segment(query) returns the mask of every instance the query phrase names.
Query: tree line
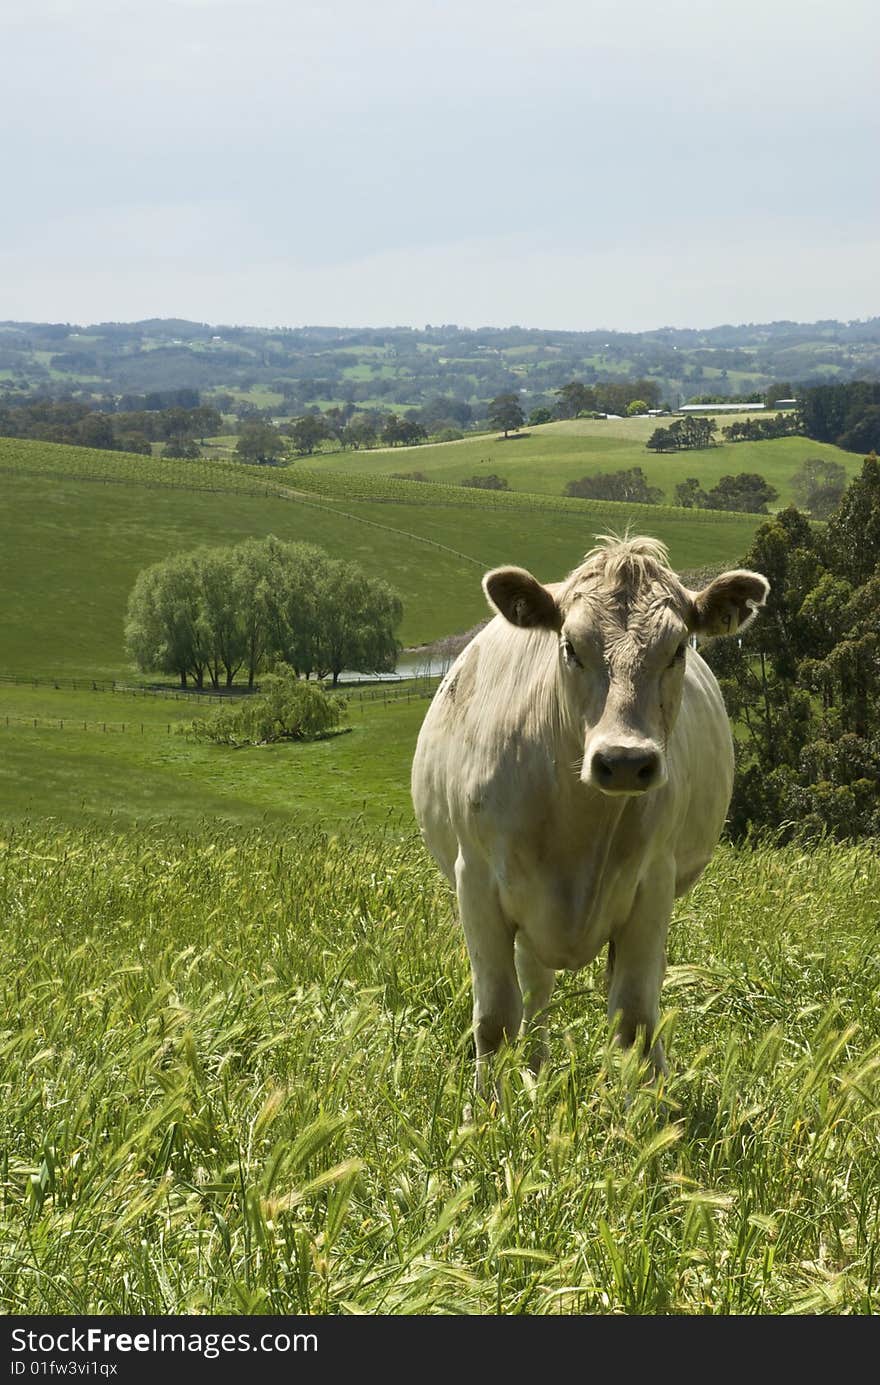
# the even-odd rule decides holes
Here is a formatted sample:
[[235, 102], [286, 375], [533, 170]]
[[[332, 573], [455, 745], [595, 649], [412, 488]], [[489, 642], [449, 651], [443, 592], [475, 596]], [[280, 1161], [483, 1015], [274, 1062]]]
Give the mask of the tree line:
[[819, 441], [830, 442], [848, 451], [867, 452], [880, 450], [880, 381], [856, 381], [843, 384], [816, 385], [802, 390], [798, 396], [802, 430], [807, 436]]
[[145, 408], [134, 411], [114, 411], [75, 400], [52, 400], [39, 398], [25, 401], [0, 400], [0, 435], [108, 450], [150, 455], [154, 441], [164, 443], [165, 456], [199, 456], [199, 449], [195, 440], [219, 432], [222, 427], [222, 416], [217, 409], [205, 404], [184, 406], [178, 403], [161, 408]]
[[729, 828], [737, 839], [756, 829], [771, 829], [786, 838], [826, 834], [843, 839], [880, 834], [880, 464], [873, 453], [866, 458], [860, 475], [849, 484], [824, 530], [816, 528], [793, 506], [768, 519], [758, 530], [742, 565], [765, 573], [772, 585], [761, 619], [738, 640], [711, 640], [703, 650], [721, 683], [728, 709], [739, 730], [736, 739], [738, 765]]
[[[705, 491], [697, 478], [689, 478], [675, 487], [673, 504], [680, 507], [756, 513], [767, 513], [767, 505], [778, 498], [778, 491], [760, 475], [753, 473], [721, 476], [716, 485]], [[651, 484], [640, 466], [612, 472], [598, 472], [567, 483], [562, 493], [567, 497], [617, 501], [646, 505], [664, 504], [665, 496], [662, 489]]]
[[240, 673], [251, 689], [258, 674], [281, 661], [303, 678], [332, 676], [334, 687], [343, 669], [380, 672], [393, 670], [400, 648], [395, 632], [402, 617], [402, 601], [383, 580], [368, 577], [357, 564], [329, 557], [322, 549], [306, 544], [284, 542], [272, 536], [262, 540], [248, 539], [238, 545], [179, 554], [141, 570], [130, 595], [125, 626], [126, 651], [141, 671], [176, 675], [182, 687], [231, 688]]
[[733, 422], [729, 425], [722, 428], [723, 435], [729, 442], [750, 441], [757, 441], [795, 435], [801, 432], [800, 417], [796, 410], [784, 414], [780, 412], [771, 417], [762, 417]]
[[588, 385], [581, 380], [573, 379], [555, 391], [557, 397], [556, 416], [560, 418], [575, 418], [589, 413], [626, 415], [631, 405], [637, 402], [645, 407], [638, 412], [659, 407], [661, 392], [659, 382], [649, 379], [637, 379], [626, 382], [615, 381]]

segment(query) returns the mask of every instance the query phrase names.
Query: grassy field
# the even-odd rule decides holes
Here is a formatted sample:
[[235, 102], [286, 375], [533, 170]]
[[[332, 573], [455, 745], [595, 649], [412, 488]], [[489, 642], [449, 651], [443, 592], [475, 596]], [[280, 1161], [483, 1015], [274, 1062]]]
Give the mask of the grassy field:
[[207, 459], [194, 465], [0, 439], [4, 492], [0, 537], [2, 673], [52, 674], [62, 684], [0, 682], [0, 893], [7, 957], [0, 979], [0, 1313], [257, 1313], [748, 1314], [876, 1312], [880, 1186], [880, 969], [875, 958], [880, 861], [873, 847], [736, 851], [725, 845], [674, 919], [665, 1000], [671, 1068], [663, 1112], [635, 1068], [609, 1048], [600, 963], [563, 982], [552, 1005], [552, 1060], [537, 1085], [523, 1073], [518, 1050], [504, 1056], [499, 1107], [463, 1121], [471, 1086], [469, 973], [450, 895], [417, 839], [409, 801], [409, 766], [426, 699], [401, 689], [352, 695], [344, 733], [315, 744], [228, 749], [192, 742], [177, 729], [205, 707], [185, 698], [70, 688], [62, 680], [125, 677], [122, 613], [137, 570], [173, 551], [268, 533], [314, 541], [391, 579], [406, 601], [405, 641], [461, 630], [483, 615], [480, 573], [495, 562], [523, 562], [548, 579], [565, 572], [601, 530], [632, 523], [667, 540], [679, 569], [740, 559], [756, 518], [568, 502], [551, 493], [499, 495], [383, 479], [378, 471], [418, 469], [469, 444], [263, 470]]
[[[453, 443], [321, 457], [308, 460], [308, 466], [339, 467], [348, 472], [422, 471], [432, 480], [455, 484], [472, 475], [501, 474], [515, 490], [561, 496], [567, 481], [595, 473], [641, 466], [651, 484], [662, 488], [669, 504], [673, 502], [675, 485], [690, 476], [697, 476], [707, 490], [725, 473], [758, 472], [779, 490], [781, 506], [793, 501], [789, 480], [807, 457], [839, 461], [852, 476], [860, 469], [862, 457], [801, 437], [721, 445], [704, 451], [658, 454], [647, 451], [644, 443], [657, 426], [670, 420], [635, 418], [622, 420], [576, 420], [553, 423], [523, 430], [523, 436], [512, 435], [505, 443], [495, 433]], [[719, 429], [731, 420], [719, 416]]]
[[0, 884], [8, 956], [0, 981], [6, 1028], [0, 1036], [0, 1302], [7, 1313], [312, 1313], [695, 1314], [868, 1313], [877, 1310], [876, 1251], [880, 1205], [880, 1013], [875, 938], [880, 865], [869, 849], [720, 851], [709, 873], [675, 915], [665, 993], [672, 1071], [665, 1094], [670, 1119], [658, 1120], [657, 1098], [608, 1047], [599, 964], [563, 982], [552, 1010], [552, 1060], [536, 1086], [522, 1075], [517, 1052], [507, 1055], [499, 1110], [462, 1122], [471, 1083], [468, 970], [447, 892], [415, 840], [377, 836], [346, 839], [300, 831], [62, 829], [40, 824], [2, 833]]
[[170, 820], [192, 824], [219, 821], [250, 826], [304, 819], [333, 827], [356, 820], [375, 826], [392, 820], [413, 829], [408, 776], [416, 737], [428, 703], [419, 690], [408, 695], [402, 686], [350, 696], [343, 733], [310, 745], [282, 744], [232, 750], [190, 740], [178, 730], [207, 711], [203, 703], [121, 693], [99, 693], [26, 687], [0, 689], [0, 816], [14, 822], [51, 817], [65, 823], [114, 821], [128, 827]]
[[413, 646], [471, 626], [486, 613], [479, 580], [486, 568], [509, 561], [528, 566], [547, 581], [560, 577], [577, 563], [598, 531], [631, 523], [669, 542], [673, 562], [681, 569], [740, 560], [757, 521], [748, 515], [694, 515], [688, 511], [485, 493], [388, 481], [313, 468], [255, 468], [220, 462], [177, 462], [0, 438], [4, 501], [0, 518], [0, 584], [12, 598], [0, 610], [1, 672], [107, 678], [132, 676], [122, 641], [127, 598], [139, 569], [176, 552], [269, 534], [316, 543], [331, 553], [359, 561], [369, 573], [385, 577], [401, 594], [404, 606], [401, 641]]

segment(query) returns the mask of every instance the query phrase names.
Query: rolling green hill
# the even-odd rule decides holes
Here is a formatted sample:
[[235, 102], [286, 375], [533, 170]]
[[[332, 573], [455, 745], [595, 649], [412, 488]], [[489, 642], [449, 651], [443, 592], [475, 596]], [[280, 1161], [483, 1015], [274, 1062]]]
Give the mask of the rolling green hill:
[[[641, 466], [650, 484], [662, 488], [669, 503], [673, 503], [675, 485], [693, 475], [708, 489], [725, 473], [758, 472], [779, 491], [781, 506], [793, 501], [790, 479], [806, 458], [818, 457], [843, 463], [851, 477], [861, 468], [861, 455], [842, 452], [839, 448], [800, 437], [723, 444], [706, 450], [657, 455], [647, 450], [644, 443], [663, 419], [637, 418], [616, 420], [568, 420], [528, 429], [505, 440], [493, 433], [449, 443], [311, 457], [306, 464], [317, 469], [342, 469], [347, 473], [383, 474], [420, 471], [434, 481], [458, 484], [467, 477], [496, 473], [506, 478], [514, 490], [562, 496], [566, 482], [583, 476]], [[729, 419], [719, 416], [719, 430]]]
[[0, 581], [9, 595], [0, 612], [0, 671], [98, 677], [130, 677], [121, 636], [127, 597], [139, 569], [176, 551], [269, 534], [317, 543], [335, 555], [351, 557], [396, 587], [404, 600], [403, 642], [415, 645], [471, 626], [486, 613], [479, 579], [486, 568], [509, 561], [530, 567], [544, 580], [558, 578], [575, 565], [598, 532], [631, 524], [665, 540], [679, 570], [739, 560], [758, 521], [751, 516], [564, 500], [560, 497], [493, 494], [446, 486], [390, 481], [333, 467], [257, 468], [229, 462], [177, 462], [36, 442], [0, 439], [0, 471], [4, 500], [0, 522]]

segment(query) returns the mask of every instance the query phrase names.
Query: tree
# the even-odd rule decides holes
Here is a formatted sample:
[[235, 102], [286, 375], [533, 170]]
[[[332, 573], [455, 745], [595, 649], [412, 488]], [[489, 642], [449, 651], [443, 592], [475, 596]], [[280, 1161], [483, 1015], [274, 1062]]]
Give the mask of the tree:
[[551, 422], [553, 417], [552, 411], [545, 407], [537, 407], [530, 412], [528, 419], [529, 426], [539, 426]]
[[194, 720], [187, 732], [193, 739], [236, 747], [290, 741], [312, 740], [325, 736], [338, 725], [346, 704], [343, 698], [328, 695], [319, 685], [299, 681], [294, 671], [283, 663], [264, 678], [260, 694], [230, 707], [221, 708], [208, 718]]
[[494, 429], [502, 429], [506, 439], [511, 429], [518, 430], [524, 422], [524, 415], [518, 395], [512, 391], [495, 396], [489, 403], [488, 418], [489, 426]]
[[820, 458], [806, 458], [791, 478], [791, 488], [797, 505], [816, 519], [827, 519], [840, 502], [846, 487], [846, 470], [840, 463]]
[[650, 435], [645, 444], [647, 449], [659, 452], [669, 452], [677, 450], [678, 445], [671, 428], [658, 427]]
[[509, 491], [510, 487], [507, 479], [494, 473], [483, 475], [477, 475], [464, 479], [459, 483], [464, 487], [495, 491]]
[[580, 380], [573, 380], [555, 391], [558, 397], [557, 413], [560, 418], [576, 418], [582, 413], [596, 410], [597, 406], [595, 391]]
[[387, 416], [382, 431], [382, 440], [387, 446], [412, 445], [424, 440], [427, 436], [424, 427], [412, 418], [401, 417], [393, 413]]
[[757, 473], [740, 473], [722, 476], [718, 482], [707, 494], [707, 508], [718, 510], [767, 514], [767, 505], [778, 498], [778, 491]]
[[611, 473], [599, 473], [568, 482], [563, 493], [570, 497], [623, 501], [641, 504], [660, 504], [663, 500], [662, 489], [650, 486], [640, 466]]
[[293, 424], [290, 430], [290, 435], [296, 452], [300, 455], [311, 455], [320, 444], [330, 436], [330, 430], [326, 419], [320, 414], [310, 414], [298, 418]]
[[354, 416], [347, 425], [343, 433], [342, 440], [343, 446], [349, 446], [356, 450], [362, 448], [369, 449], [375, 445], [378, 434], [375, 422], [368, 414], [360, 413]]
[[735, 837], [755, 827], [768, 827], [786, 836], [826, 833], [843, 838], [880, 834], [880, 630], [876, 621], [880, 602], [880, 553], [865, 541], [866, 523], [870, 532], [875, 478], [869, 457], [862, 476], [851, 484], [825, 534], [820, 536], [794, 507], [783, 511], [762, 524], [742, 565], [764, 572], [772, 586], [760, 623], [739, 641], [710, 641], [703, 652], [716, 672], [737, 730], [735, 741], [739, 766], [729, 820]]
[[222, 674], [227, 688], [231, 688], [236, 674], [246, 661], [248, 650], [245, 627], [242, 617], [241, 596], [237, 581], [237, 556], [234, 547], [200, 551], [196, 556], [197, 589], [200, 609], [199, 622], [206, 663], [212, 686], [219, 689]]
[[315, 631], [316, 669], [321, 676], [332, 674], [333, 687], [337, 685], [340, 673], [346, 669], [374, 672], [391, 671], [401, 648], [394, 632], [402, 617], [402, 605], [396, 593], [381, 579], [368, 578], [359, 565], [329, 559], [317, 578], [317, 597], [321, 615]]
[[675, 498], [674, 503], [678, 506], [686, 508], [706, 508], [708, 504], [708, 497], [697, 478], [689, 477], [683, 482], [676, 485], [674, 494]]
[[875, 453], [871, 453], [864, 461], [861, 474], [848, 487], [837, 510], [828, 523], [823, 548], [830, 567], [855, 585], [860, 585], [868, 581], [880, 562], [880, 461]]
[[244, 649], [244, 666], [247, 671], [248, 687], [252, 690], [257, 675], [274, 652], [283, 652], [280, 648], [283, 623], [279, 608], [286, 564], [286, 545], [272, 535], [263, 540], [249, 539], [235, 546], [232, 582], [236, 610], [241, 626]]
[[626, 407], [626, 416], [630, 417], [647, 414], [649, 406], [645, 400], [640, 399], [636, 399], [631, 401]]
[[190, 411], [190, 429], [192, 434], [204, 444], [206, 436], [219, 434], [223, 427], [223, 419], [218, 406], [203, 404]]
[[208, 657], [199, 588], [198, 562], [188, 555], [178, 555], [140, 571], [130, 596], [125, 626], [125, 642], [129, 653], [139, 669], [177, 675], [183, 688], [191, 676], [197, 689], [203, 686]]
[[162, 450], [163, 458], [180, 459], [198, 459], [202, 455], [199, 446], [192, 438], [176, 437], [165, 444]]
[[256, 420], [243, 424], [235, 451], [240, 460], [254, 464], [274, 464], [285, 454], [284, 441], [276, 429], [263, 421]]
[[869, 405], [860, 415], [857, 420], [840, 435], [837, 441], [839, 446], [845, 450], [864, 453], [874, 450], [880, 449], [880, 405]]
[[112, 422], [107, 415], [97, 412], [91, 412], [79, 424], [77, 441], [83, 446], [99, 449], [114, 449], [115, 441]]

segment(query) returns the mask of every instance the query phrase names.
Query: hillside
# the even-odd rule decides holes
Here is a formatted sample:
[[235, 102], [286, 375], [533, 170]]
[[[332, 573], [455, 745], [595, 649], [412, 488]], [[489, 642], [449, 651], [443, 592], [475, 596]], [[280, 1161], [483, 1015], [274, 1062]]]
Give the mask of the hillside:
[[[644, 446], [659, 421], [651, 418], [568, 420], [527, 428], [505, 440], [493, 433], [449, 443], [314, 456], [303, 463], [311, 468], [380, 475], [420, 471], [434, 481], [456, 485], [469, 476], [496, 473], [506, 478], [512, 489], [561, 497], [567, 482], [586, 475], [641, 466], [651, 485], [660, 487], [671, 505], [676, 484], [695, 475], [708, 490], [724, 473], [757, 472], [778, 490], [780, 507], [792, 502], [791, 478], [806, 458], [820, 457], [843, 464], [849, 476], [857, 474], [863, 458], [860, 454], [842, 452], [839, 448], [799, 436], [752, 442], [723, 443], [701, 451], [686, 451], [656, 455]], [[733, 419], [750, 416], [737, 414], [718, 418], [719, 430]]]
[[395, 481], [342, 469], [339, 463], [264, 469], [227, 462], [177, 462], [42, 443], [0, 439], [0, 469], [4, 498], [0, 528], [0, 583], [16, 596], [0, 612], [2, 672], [109, 678], [131, 676], [123, 648], [122, 627], [128, 595], [139, 569], [176, 551], [269, 534], [317, 543], [335, 556], [348, 556], [395, 585], [404, 600], [403, 643], [413, 646], [470, 627], [486, 613], [479, 580], [486, 568], [509, 561], [528, 566], [546, 581], [561, 576], [579, 560], [598, 532], [633, 525], [664, 539], [679, 570], [738, 561], [758, 521], [753, 516], [565, 500], [561, 496], [489, 493], [436, 484]]

